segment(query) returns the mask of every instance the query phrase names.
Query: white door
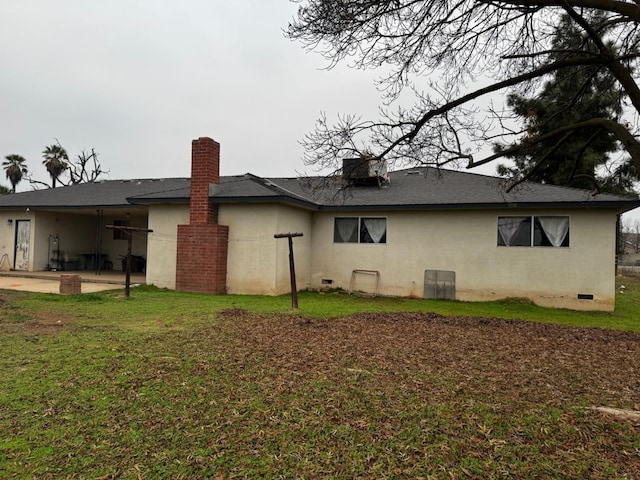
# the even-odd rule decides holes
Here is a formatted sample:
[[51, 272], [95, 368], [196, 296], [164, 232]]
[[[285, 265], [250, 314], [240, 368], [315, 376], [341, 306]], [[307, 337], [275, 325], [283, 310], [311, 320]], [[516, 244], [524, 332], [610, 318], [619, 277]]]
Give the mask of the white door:
[[14, 269], [17, 270], [21, 270], [25, 271], [29, 269], [30, 239], [30, 220], [16, 220], [16, 231]]

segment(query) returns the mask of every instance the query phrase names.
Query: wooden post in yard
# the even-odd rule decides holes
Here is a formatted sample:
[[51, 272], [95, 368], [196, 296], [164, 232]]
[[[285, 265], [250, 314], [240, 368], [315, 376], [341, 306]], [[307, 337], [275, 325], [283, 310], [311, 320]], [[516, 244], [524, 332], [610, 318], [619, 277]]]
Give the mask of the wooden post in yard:
[[301, 237], [304, 235], [301, 233], [284, 233], [280, 234], [274, 234], [274, 238], [288, 238], [289, 250], [289, 260], [290, 274], [291, 286], [292, 308], [296, 310], [298, 309], [297, 289], [296, 285], [295, 270], [294, 258], [293, 243], [293, 237]]

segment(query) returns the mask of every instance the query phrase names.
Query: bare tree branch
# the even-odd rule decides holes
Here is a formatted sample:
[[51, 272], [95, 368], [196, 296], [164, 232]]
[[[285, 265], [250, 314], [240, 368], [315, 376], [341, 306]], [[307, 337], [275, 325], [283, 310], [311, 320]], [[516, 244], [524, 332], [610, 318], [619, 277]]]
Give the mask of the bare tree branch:
[[595, 118], [582, 122], [564, 126], [544, 135], [534, 136], [530, 136], [523, 142], [512, 147], [496, 153], [481, 160], [470, 162], [467, 168], [473, 168], [490, 162], [516, 152], [521, 149], [527, 144], [537, 143], [578, 129], [590, 127], [601, 127], [608, 130], [613, 134], [625, 145], [625, 149], [632, 155], [640, 155], [640, 143], [628, 130], [625, 126], [609, 119], [601, 118]]
[[[482, 106], [485, 99], [500, 93], [536, 91], [546, 78], [567, 69], [599, 67], [613, 76], [625, 94], [636, 117], [640, 109], [640, 88], [637, 82], [636, 66], [640, 55], [640, 0], [349, 0], [301, 0], [298, 14], [287, 30], [287, 36], [326, 56], [331, 66], [348, 59], [354, 67], [364, 69], [384, 67], [387, 72], [380, 80], [389, 108], [397, 103], [402, 91], [427, 92], [417, 94], [414, 106], [382, 111], [382, 121], [343, 115], [331, 126], [324, 115], [303, 142], [306, 150], [305, 162], [321, 169], [337, 168], [341, 159], [368, 150], [376, 157], [399, 162], [441, 165], [469, 158], [468, 167], [482, 165], [501, 157], [511, 149], [475, 161], [473, 154], [501, 135], [513, 136], [513, 129], [494, 130], [506, 124], [495, 109]], [[554, 132], [559, 137], [575, 129], [600, 126], [613, 134], [627, 151], [635, 167], [640, 171], [640, 148], [637, 125], [596, 118], [566, 126], [566, 130]], [[560, 50], [553, 44], [553, 36], [561, 16], [569, 15], [582, 34], [585, 51], [574, 47]], [[592, 12], [600, 12], [597, 24], [588, 22]], [[478, 78], [487, 79], [480, 88], [473, 88]], [[536, 141], [526, 134], [520, 142]]]

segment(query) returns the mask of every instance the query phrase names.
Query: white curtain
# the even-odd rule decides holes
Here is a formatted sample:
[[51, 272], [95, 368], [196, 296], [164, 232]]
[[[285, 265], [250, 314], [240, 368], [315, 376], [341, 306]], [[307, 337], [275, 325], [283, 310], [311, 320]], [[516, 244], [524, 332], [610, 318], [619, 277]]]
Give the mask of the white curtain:
[[357, 242], [358, 218], [335, 218], [335, 224], [340, 242]]
[[379, 243], [386, 232], [386, 218], [365, 218], [361, 221], [363, 221], [364, 225], [368, 232], [374, 244], [375, 243]]
[[553, 216], [549, 217], [537, 217], [538, 220], [546, 236], [554, 247], [560, 247], [564, 241], [569, 230], [569, 217]]
[[517, 237], [522, 225], [526, 222], [529, 217], [499, 217], [498, 222], [498, 231], [503, 241], [506, 246], [511, 246]]

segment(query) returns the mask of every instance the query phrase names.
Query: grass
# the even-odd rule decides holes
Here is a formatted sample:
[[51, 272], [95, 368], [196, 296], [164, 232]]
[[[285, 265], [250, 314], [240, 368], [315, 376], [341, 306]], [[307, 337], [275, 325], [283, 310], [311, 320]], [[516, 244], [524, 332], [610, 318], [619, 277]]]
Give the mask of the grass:
[[[603, 313], [545, 309], [518, 301], [472, 303], [360, 298], [339, 293], [300, 293], [298, 313], [290, 310], [290, 297], [214, 296], [171, 292], [148, 287], [132, 289], [132, 297], [126, 300], [120, 291], [72, 296], [0, 292], [0, 372], [0, 478], [637, 478], [640, 474], [640, 436], [636, 424], [594, 413], [586, 407], [601, 405], [637, 410], [640, 390], [634, 368], [640, 360], [640, 337], [634, 333], [640, 331], [640, 281], [624, 278], [625, 293], [618, 296], [616, 313]], [[587, 330], [583, 327], [603, 327], [608, 330]]]
[[[625, 293], [617, 295], [615, 312], [581, 312], [563, 309], [552, 309], [539, 307], [523, 299], [509, 299], [492, 302], [461, 302], [391, 298], [371, 298], [347, 295], [339, 290], [321, 294], [314, 292], [299, 292], [299, 315], [315, 318], [333, 318], [361, 312], [432, 312], [444, 315], [515, 319], [588, 327], [601, 327], [640, 332], [640, 313], [637, 307], [640, 303], [640, 279], [632, 277], [620, 277], [619, 282], [626, 287]], [[119, 291], [71, 296], [39, 294], [20, 295], [14, 314], [20, 316], [26, 315], [22, 310], [46, 310], [55, 305], [56, 312], [72, 314], [77, 317], [90, 319], [115, 317], [118, 321], [132, 319], [140, 320], [163, 317], [176, 321], [182, 317], [208, 316], [225, 309], [240, 308], [256, 313], [291, 313], [291, 301], [288, 295], [273, 297], [246, 295], [211, 296], [170, 291], [151, 287], [139, 287], [132, 290], [130, 302]]]

